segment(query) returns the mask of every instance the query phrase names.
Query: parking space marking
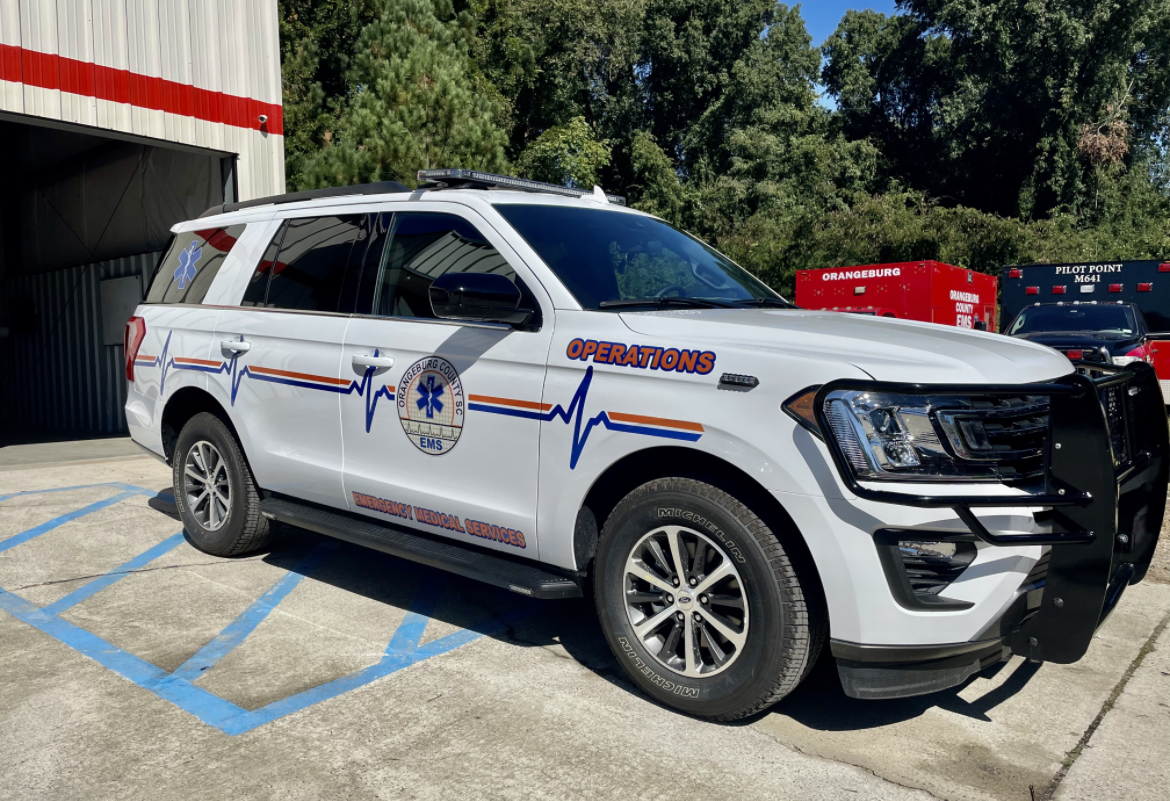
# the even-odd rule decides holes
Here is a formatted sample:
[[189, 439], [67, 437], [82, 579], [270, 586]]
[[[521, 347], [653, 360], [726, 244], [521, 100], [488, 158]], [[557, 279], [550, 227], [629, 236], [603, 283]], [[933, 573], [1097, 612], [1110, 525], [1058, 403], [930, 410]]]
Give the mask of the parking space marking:
[[[529, 601], [508, 597], [519, 605], [503, 613], [420, 646], [420, 642], [447, 585], [447, 575], [431, 569], [410, 603], [408, 613], [392, 634], [381, 659], [373, 665], [250, 711], [192, 683], [244, 640], [298, 584], [340, 547], [330, 540], [317, 547], [217, 636], [171, 674], [60, 617], [60, 613], [91, 597], [185, 541], [181, 531], [43, 609], [0, 586], [0, 610], [49, 635], [65, 645], [226, 734], [234, 736], [328, 700], [430, 658], [441, 655], [530, 617], [537, 611]], [[167, 498], [171, 496], [129, 484], [111, 483], [23, 492], [0, 496], [0, 502], [19, 496], [108, 486], [121, 491], [112, 497], [61, 516], [0, 543], [0, 549], [11, 548], [56, 527], [138, 495]]]
[[115, 583], [127, 575], [143, 567], [150, 562], [169, 552], [186, 540], [182, 530], [102, 576], [97, 578], [42, 609], [47, 614], [57, 615], [74, 606]]
[[318, 546], [292, 570], [288, 572], [241, 614], [218, 635], [205, 645], [171, 674], [172, 678], [193, 681], [233, 650], [272, 612], [281, 601], [307, 577], [330, 555], [337, 550], [337, 542], [327, 542]]
[[0, 552], [5, 551], [79, 518], [116, 504], [131, 497], [141, 494], [141, 491], [124, 491], [109, 498], [98, 501], [80, 509], [61, 515], [30, 529], [12, 536], [0, 542]]

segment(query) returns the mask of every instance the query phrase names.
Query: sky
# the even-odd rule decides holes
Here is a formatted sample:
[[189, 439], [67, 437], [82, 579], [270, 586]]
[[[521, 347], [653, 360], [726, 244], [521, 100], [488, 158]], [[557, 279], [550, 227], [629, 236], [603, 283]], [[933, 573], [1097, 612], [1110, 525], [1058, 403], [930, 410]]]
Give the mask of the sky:
[[[895, 0], [878, 0], [874, 2], [864, 2], [864, 0], [802, 0], [801, 11], [814, 46], [820, 46], [835, 30], [840, 20], [848, 9], [872, 9], [890, 15], [895, 9]], [[791, 6], [796, 4], [790, 0]]]

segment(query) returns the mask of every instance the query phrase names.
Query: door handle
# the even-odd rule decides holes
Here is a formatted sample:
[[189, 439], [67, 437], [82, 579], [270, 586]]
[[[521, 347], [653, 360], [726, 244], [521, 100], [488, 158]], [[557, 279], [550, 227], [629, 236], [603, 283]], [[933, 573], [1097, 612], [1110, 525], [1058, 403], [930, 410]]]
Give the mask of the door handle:
[[360, 367], [389, 368], [394, 366], [394, 360], [392, 357], [378, 356], [367, 354], [354, 354], [352, 358], [352, 364], [356, 367]]
[[221, 349], [241, 353], [246, 352], [250, 350], [250, 343], [241, 339], [242, 340], [236, 340], [226, 339], [221, 342]]

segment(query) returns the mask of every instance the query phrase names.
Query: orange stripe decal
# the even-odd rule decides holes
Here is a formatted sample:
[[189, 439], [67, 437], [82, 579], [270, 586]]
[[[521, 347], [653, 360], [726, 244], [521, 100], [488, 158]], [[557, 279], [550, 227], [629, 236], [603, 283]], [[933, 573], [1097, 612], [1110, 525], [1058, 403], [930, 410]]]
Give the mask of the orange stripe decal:
[[185, 357], [174, 357], [173, 361], [177, 364], [187, 364], [217, 367], [221, 367], [223, 362]]
[[523, 400], [502, 398], [491, 396], [468, 394], [469, 402], [473, 402], [512, 406], [516, 407], [543, 411], [547, 411], [552, 408], [552, 404], [547, 404], [536, 402]]
[[608, 417], [615, 422], [621, 422], [652, 425], [656, 426], [674, 428], [704, 433], [704, 427], [699, 423], [631, 414], [612, 412], [607, 412]]
[[348, 386], [350, 382], [345, 379], [322, 376], [256, 366], [250, 366], [246, 369], [253, 373], [264, 375], [269, 375], [316, 382], [339, 386]]

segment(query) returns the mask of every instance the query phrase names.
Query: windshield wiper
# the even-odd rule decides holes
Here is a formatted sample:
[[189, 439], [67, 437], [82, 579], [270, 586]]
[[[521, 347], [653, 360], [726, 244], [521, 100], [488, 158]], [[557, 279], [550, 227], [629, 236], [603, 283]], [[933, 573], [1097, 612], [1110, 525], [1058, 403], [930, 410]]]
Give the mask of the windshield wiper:
[[795, 309], [795, 305], [781, 298], [766, 297], [737, 300], [735, 302], [739, 306], [768, 307], [784, 308]]
[[668, 306], [677, 306], [693, 308], [734, 308], [730, 303], [711, 299], [682, 297], [648, 297], [601, 301], [598, 305], [599, 309], [621, 308], [647, 306], [658, 308]]

